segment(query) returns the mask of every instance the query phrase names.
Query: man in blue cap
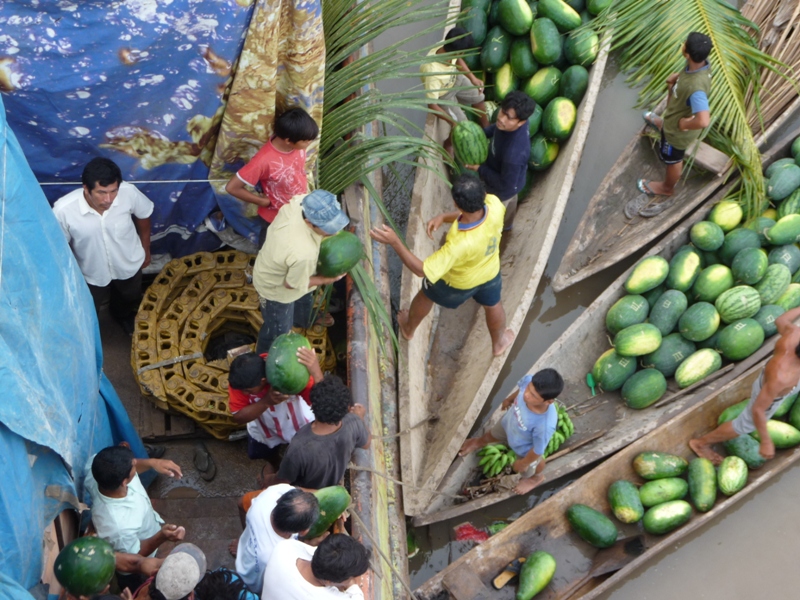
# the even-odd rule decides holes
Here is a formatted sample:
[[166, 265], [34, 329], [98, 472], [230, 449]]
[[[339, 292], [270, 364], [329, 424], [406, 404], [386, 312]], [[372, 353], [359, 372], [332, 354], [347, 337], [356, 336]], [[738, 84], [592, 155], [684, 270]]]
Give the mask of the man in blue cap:
[[335, 195], [325, 190], [316, 190], [308, 194], [294, 196], [287, 205], [282, 207], [269, 229], [269, 234], [257, 257], [253, 272], [253, 283], [260, 297], [261, 311], [264, 322], [259, 334], [256, 350], [258, 354], [267, 352], [275, 338], [290, 331], [293, 325], [306, 328], [311, 314], [314, 290], [319, 286], [335, 282], [343, 277], [324, 277], [316, 274], [319, 250], [322, 239], [337, 233], [349, 224], [349, 219], [341, 209]]

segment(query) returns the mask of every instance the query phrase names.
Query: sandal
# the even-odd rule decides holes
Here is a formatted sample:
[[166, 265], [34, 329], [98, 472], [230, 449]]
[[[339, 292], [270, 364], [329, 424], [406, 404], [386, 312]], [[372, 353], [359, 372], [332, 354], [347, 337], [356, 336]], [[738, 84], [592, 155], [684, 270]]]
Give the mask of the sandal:
[[649, 186], [647, 181], [643, 179], [638, 179], [636, 185], [638, 191], [647, 196], [652, 198], [658, 196]]
[[661, 128], [658, 124], [658, 121], [664, 121], [658, 115], [651, 111], [646, 111], [642, 113], [642, 117], [645, 122], [645, 127], [651, 128], [657, 132], [661, 132]]
[[193, 462], [198, 471], [201, 478], [206, 481], [210, 481], [213, 480], [216, 474], [216, 467], [214, 461], [204, 443], [199, 441], [195, 446], [195, 452]]

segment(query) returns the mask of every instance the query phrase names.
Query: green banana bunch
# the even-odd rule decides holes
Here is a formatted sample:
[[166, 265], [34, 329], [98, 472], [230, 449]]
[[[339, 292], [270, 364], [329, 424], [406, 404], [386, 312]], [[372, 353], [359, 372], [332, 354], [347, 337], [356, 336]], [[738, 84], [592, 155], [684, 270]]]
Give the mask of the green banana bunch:
[[509, 467], [516, 461], [518, 457], [511, 449], [504, 445], [499, 443], [494, 443], [486, 446], [478, 451], [479, 458], [479, 465], [482, 469], [484, 476], [488, 478], [496, 477]]
[[574, 426], [565, 408], [560, 404], [556, 404], [558, 416], [557, 427], [546, 448], [543, 456], [546, 458], [558, 450], [558, 449], [574, 432]]

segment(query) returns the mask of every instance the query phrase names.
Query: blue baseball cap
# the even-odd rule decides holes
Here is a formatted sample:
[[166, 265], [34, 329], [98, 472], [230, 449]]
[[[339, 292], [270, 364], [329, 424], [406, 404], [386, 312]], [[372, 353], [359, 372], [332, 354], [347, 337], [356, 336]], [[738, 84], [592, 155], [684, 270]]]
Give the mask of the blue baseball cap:
[[313, 225], [319, 228], [328, 235], [334, 235], [340, 231], [349, 224], [349, 218], [342, 210], [334, 194], [328, 191], [319, 189], [307, 194], [304, 198], [301, 204], [306, 219]]

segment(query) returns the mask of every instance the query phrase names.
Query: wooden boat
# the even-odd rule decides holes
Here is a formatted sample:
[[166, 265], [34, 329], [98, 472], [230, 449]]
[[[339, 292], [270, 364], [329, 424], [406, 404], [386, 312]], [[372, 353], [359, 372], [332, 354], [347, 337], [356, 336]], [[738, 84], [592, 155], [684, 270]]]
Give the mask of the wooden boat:
[[585, 504], [610, 515], [606, 492], [611, 483], [620, 479], [644, 483], [632, 469], [632, 461], [640, 452], [653, 450], [676, 454], [691, 460], [694, 456], [687, 444], [688, 440], [703, 434], [716, 427], [718, 415], [727, 407], [749, 397], [752, 382], [760, 373], [764, 363], [758, 363], [690, 409], [678, 415], [624, 449], [526, 513], [502, 531], [464, 555], [415, 591], [420, 600], [451, 597], [461, 600], [476, 598], [510, 598], [513, 594], [512, 586], [496, 592], [490, 582], [513, 560], [537, 550], [550, 552], [557, 561], [556, 573], [549, 586], [535, 597], [545, 600], [573, 598], [593, 599], [620, 582], [637, 568], [663, 551], [674, 547], [676, 542], [724, 512], [800, 459], [800, 448], [780, 451], [763, 468], [749, 472], [748, 482], [742, 491], [730, 497], [718, 494], [715, 506], [707, 513], [694, 512], [686, 525], [666, 535], [654, 536], [644, 533], [640, 524], [624, 525], [616, 521], [622, 539], [628, 538], [628, 544], [619, 541], [609, 550], [598, 551], [579, 538], [572, 530], [565, 516], [566, 508], [577, 503]]
[[[661, 214], [652, 218], [635, 217], [628, 220], [623, 210], [627, 202], [641, 195], [635, 186], [638, 178], [661, 180], [664, 168], [657, 156], [657, 144], [643, 129], [630, 142], [595, 192], [573, 236], [552, 282], [553, 290], [560, 291], [615, 264], [639, 250], [680, 222], [695, 208], [717, 191], [724, 183], [725, 166], [718, 167], [717, 172], [692, 170], [687, 178], [677, 188], [674, 202]], [[800, 104], [800, 99], [795, 99], [790, 106], [769, 128], [766, 133], [755, 138], [759, 147], [763, 148], [770, 135], [780, 131], [790, 116]], [[704, 152], [710, 148], [702, 145]], [[712, 164], [711, 159], [704, 164]]]
[[[664, 398], [646, 410], [631, 410], [621, 401], [619, 392], [605, 392], [590, 399], [584, 376], [592, 370], [595, 360], [611, 346], [605, 326], [605, 316], [609, 308], [626, 293], [623, 285], [633, 266], [609, 286], [538, 360], [528, 372], [534, 373], [543, 368], [552, 367], [558, 369], [565, 381], [565, 389], [560, 400], [569, 408], [576, 432], [559, 451], [548, 459], [545, 475], [547, 481], [553, 481], [614, 453], [693, 405], [747, 369], [774, 346], [774, 338], [769, 339], [756, 354], [741, 362], [730, 365], [712, 375], [716, 380], [712, 382], [707, 379], [684, 390], [678, 390], [673, 379]], [[495, 487], [479, 497], [458, 504], [453, 498], [479, 478], [477, 454], [454, 460], [427, 512], [414, 516], [413, 525], [419, 526], [455, 517], [496, 503], [514, 496], [511, 490], [499, 490]], [[688, 231], [695, 222], [703, 220], [713, 205], [725, 196], [732, 183], [724, 187], [647, 254], [659, 254], [669, 259], [680, 246], [689, 243]], [[788, 154], [792, 142], [800, 133], [800, 124], [781, 137], [762, 158], [765, 165]], [[503, 412], [498, 409], [478, 435], [490, 428], [501, 418]]]
[[[435, 310], [421, 324], [411, 341], [402, 341], [399, 374], [399, 406], [402, 477], [404, 484], [404, 508], [407, 515], [419, 515], [427, 509], [432, 495], [478, 416], [508, 355], [493, 357], [483, 313], [473, 301], [455, 310]], [[517, 213], [513, 232], [503, 237], [501, 248], [501, 271], [503, 275], [503, 300], [508, 326], [517, 334], [522, 326], [550, 254], [580, 160], [607, 59], [607, 46], [604, 42], [597, 60], [591, 70], [588, 88], [579, 108], [576, 126], [553, 166], [538, 177]], [[446, 172], [444, 163], [427, 161], [426, 168], [418, 168], [412, 195], [406, 239], [409, 249], [419, 257], [427, 257], [440, 247], [445, 228], [432, 240], [426, 235], [426, 223], [437, 214], [452, 210], [452, 200], [448, 184], [438, 174]], [[399, 305], [406, 309], [421, 286], [421, 280], [404, 268]], [[449, 136], [449, 125], [429, 115], [425, 135], [441, 143]]]

